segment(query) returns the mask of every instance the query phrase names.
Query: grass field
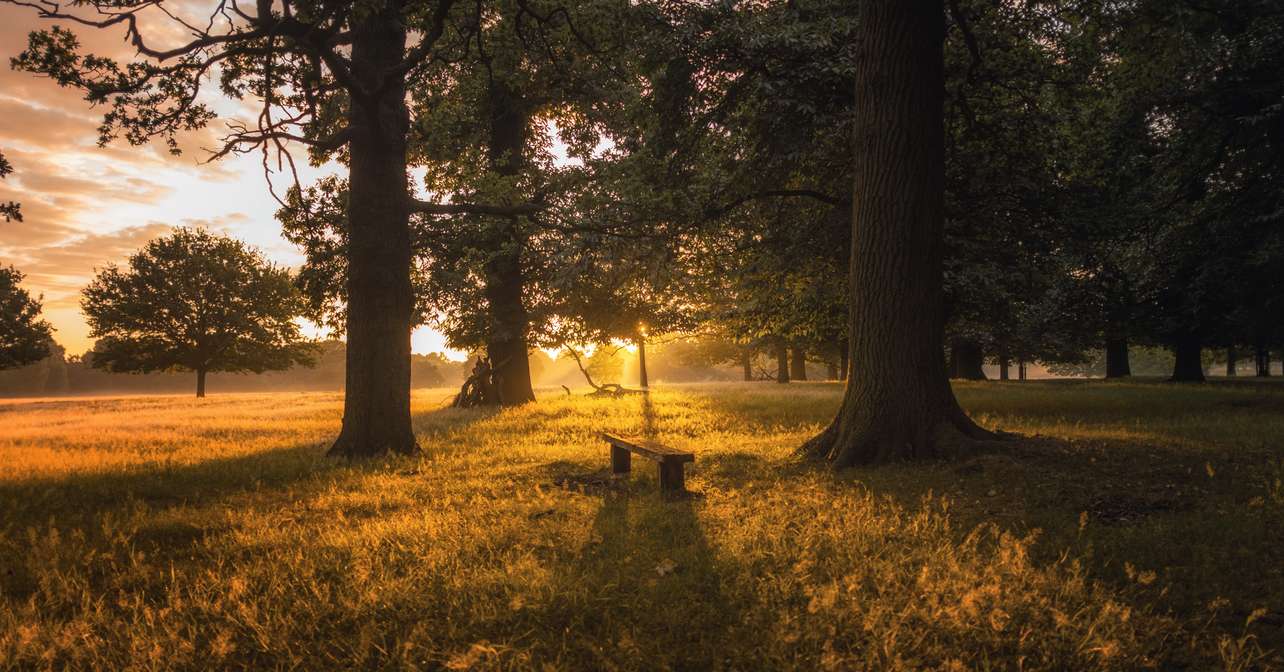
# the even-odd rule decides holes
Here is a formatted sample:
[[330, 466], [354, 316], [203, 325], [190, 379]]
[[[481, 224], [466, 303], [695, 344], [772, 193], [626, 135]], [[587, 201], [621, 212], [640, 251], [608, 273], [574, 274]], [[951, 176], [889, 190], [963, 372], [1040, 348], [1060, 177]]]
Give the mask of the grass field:
[[[545, 392], [536, 405], [501, 412], [442, 410], [445, 390], [418, 391], [413, 412], [425, 457], [349, 465], [321, 457], [339, 422], [341, 398], [330, 393], [32, 401], [0, 403], [0, 667], [30, 669], [207, 669], [211, 668], [368, 669], [1284, 669], [1284, 386], [1032, 383], [959, 384], [960, 401], [983, 424], [1022, 434], [964, 462], [900, 465], [835, 474], [795, 459], [792, 450], [834, 414], [842, 390], [831, 384], [678, 386], [615, 401]], [[689, 497], [662, 499], [649, 463], [639, 460], [628, 484], [611, 484], [601, 431], [648, 434], [698, 456], [688, 471]]]

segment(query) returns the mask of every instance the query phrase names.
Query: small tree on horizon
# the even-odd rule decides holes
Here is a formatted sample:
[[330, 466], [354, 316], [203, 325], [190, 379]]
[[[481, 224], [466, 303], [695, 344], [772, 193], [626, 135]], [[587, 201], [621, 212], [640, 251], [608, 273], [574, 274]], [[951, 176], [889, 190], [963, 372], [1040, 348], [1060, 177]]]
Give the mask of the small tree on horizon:
[[152, 241], [129, 259], [127, 270], [112, 265], [101, 271], [83, 292], [82, 305], [96, 343], [92, 366], [112, 372], [142, 373], [180, 369], [197, 373], [196, 397], [204, 397], [206, 374], [212, 371], [259, 373], [313, 363], [314, 344], [303, 339], [296, 321], [304, 306], [288, 272], [265, 261], [260, 253], [235, 239], [181, 227], [172, 234]]
[[13, 267], [0, 267], [0, 370], [15, 368], [34, 363], [48, 356], [52, 337], [50, 324], [39, 318], [42, 306], [39, 298], [34, 298], [19, 285], [25, 276]]

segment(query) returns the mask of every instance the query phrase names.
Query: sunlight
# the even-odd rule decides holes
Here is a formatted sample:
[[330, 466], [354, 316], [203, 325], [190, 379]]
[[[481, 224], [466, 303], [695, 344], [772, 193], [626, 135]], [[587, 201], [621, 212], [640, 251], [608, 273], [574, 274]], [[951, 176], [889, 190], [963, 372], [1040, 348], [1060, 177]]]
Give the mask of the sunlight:
[[748, 671], [1197, 670], [1284, 671], [1284, 225], [1284, 17], [1279, 0], [1129, 0], [1125, 2], [934, 0], [582, 0], [327, 2], [308, 0], [0, 0], [0, 670], [744, 670]]
[[441, 353], [451, 360], [456, 361], [464, 361], [468, 359], [468, 353], [447, 347], [444, 336], [435, 330], [425, 326], [421, 326], [412, 331], [411, 341], [413, 353], [420, 354]]

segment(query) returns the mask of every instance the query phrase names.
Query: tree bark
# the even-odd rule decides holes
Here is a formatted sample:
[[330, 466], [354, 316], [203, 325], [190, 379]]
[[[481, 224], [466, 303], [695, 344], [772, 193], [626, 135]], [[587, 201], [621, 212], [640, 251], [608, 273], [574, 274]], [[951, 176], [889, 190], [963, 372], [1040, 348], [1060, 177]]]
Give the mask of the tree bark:
[[753, 371], [752, 366], [753, 360], [752, 353], [747, 349], [741, 354], [741, 363], [743, 371], [743, 377], [745, 382], [749, 382], [753, 380]]
[[1205, 378], [1202, 363], [1202, 345], [1198, 336], [1193, 334], [1186, 334], [1177, 338], [1174, 344], [1175, 361], [1173, 374], [1170, 379], [1171, 382], [1204, 382]]
[[790, 367], [790, 376], [791, 380], [800, 381], [807, 381], [806, 362], [806, 352], [804, 348], [800, 346], [794, 346], [792, 350], [792, 357]]
[[839, 414], [826, 430], [803, 445], [803, 452], [828, 459], [836, 467], [904, 459], [955, 456], [971, 451], [971, 440], [994, 437], [973, 423], [960, 408], [948, 383], [943, 355], [944, 319], [942, 268], [944, 211], [944, 80], [943, 69], [944, 7], [941, 0], [866, 0], [857, 28], [854, 217], [849, 273], [851, 365], [862, 374], [849, 382]]
[[952, 378], [968, 380], [987, 380], [983, 368], [984, 357], [980, 345], [970, 339], [960, 338], [954, 338], [951, 342], [950, 369]]
[[1231, 345], [1227, 350], [1226, 377], [1237, 377], [1237, 363], [1238, 361], [1236, 349]]
[[[515, 217], [495, 221], [492, 233], [490, 255], [485, 266], [485, 290], [489, 312], [487, 352], [494, 368], [499, 403], [504, 406], [521, 405], [535, 400], [530, 373], [527, 340], [529, 317], [523, 302], [524, 276], [522, 265], [522, 252], [525, 242]], [[525, 102], [501, 80], [497, 78], [488, 89], [488, 103], [490, 116], [489, 161], [491, 171], [503, 177], [518, 175], [523, 167], [529, 119]]]
[[202, 369], [198, 369], [196, 372], [197, 376], [196, 391], [196, 398], [204, 398], [206, 395], [206, 371]]
[[[528, 316], [522, 301], [524, 283], [520, 263], [520, 253], [507, 251], [502, 247], [495, 251], [485, 265], [486, 275], [485, 293], [487, 298], [489, 315], [487, 342], [487, 355], [495, 369], [495, 380], [498, 393], [497, 403], [504, 406], [514, 406], [534, 401], [526, 336], [528, 325]], [[511, 222], [498, 226], [496, 239], [503, 240], [500, 245], [516, 244], [511, 234]]]
[[1010, 367], [1010, 356], [1005, 352], [1000, 352], [997, 358], [997, 362], [999, 370], [1000, 381], [1006, 381], [1010, 380], [1010, 375], [1009, 371]]
[[1271, 355], [1268, 345], [1260, 344], [1255, 347], [1255, 355], [1256, 377], [1271, 377]]
[[781, 383], [790, 383], [788, 355], [788, 349], [785, 343], [781, 339], [775, 346], [775, 354], [777, 362], [777, 371], [776, 382]]
[[1120, 336], [1115, 337], [1107, 337], [1105, 345], [1105, 378], [1110, 379], [1131, 376], [1127, 338]]
[[833, 343], [835, 350], [835, 354], [838, 358], [837, 361], [831, 359], [827, 364], [827, 379], [835, 381], [842, 380], [842, 373], [846, 360], [846, 341], [842, 338], [835, 338]]
[[1018, 360], [1018, 380], [1023, 381], [1027, 380], [1027, 363], [1023, 360]]
[[[406, 138], [409, 124], [404, 79], [387, 84], [378, 95], [351, 101], [349, 113], [350, 145], [347, 336], [344, 415], [342, 429], [328, 454], [350, 458], [378, 456], [390, 451], [407, 455], [419, 452], [410, 419], [410, 341], [414, 301], [410, 277], [411, 255], [406, 165]], [[406, 40], [400, 2], [392, 0], [367, 13], [353, 26], [351, 53], [353, 75], [361, 81], [377, 82], [402, 59]]]
[[639, 364], [639, 386], [645, 389], [649, 387], [645, 345], [645, 338], [639, 337], [636, 342], [637, 343]]

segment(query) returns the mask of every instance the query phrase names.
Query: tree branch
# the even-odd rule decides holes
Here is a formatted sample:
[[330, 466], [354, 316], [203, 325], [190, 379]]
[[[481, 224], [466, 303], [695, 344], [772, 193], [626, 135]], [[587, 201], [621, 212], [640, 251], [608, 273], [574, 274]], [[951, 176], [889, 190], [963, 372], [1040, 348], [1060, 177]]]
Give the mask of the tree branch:
[[500, 205], [461, 203], [436, 203], [410, 198], [410, 212], [434, 215], [454, 215], [467, 214], [488, 215], [506, 217], [514, 217], [534, 214], [544, 210], [547, 206], [531, 203], [508, 206]]
[[436, 44], [444, 33], [448, 17], [455, 0], [440, 0], [433, 14], [431, 28], [425, 33], [418, 44], [395, 66], [383, 74], [382, 80], [376, 90], [381, 90], [393, 82], [399, 81], [412, 70], [430, 57]]
[[838, 197], [814, 190], [802, 189], [778, 189], [762, 191], [740, 197], [721, 207], [705, 209], [705, 215], [706, 219], [714, 219], [725, 215], [739, 207], [751, 201], [777, 197], [784, 198], [808, 198], [837, 207], [851, 206], [853, 201], [849, 198]]

